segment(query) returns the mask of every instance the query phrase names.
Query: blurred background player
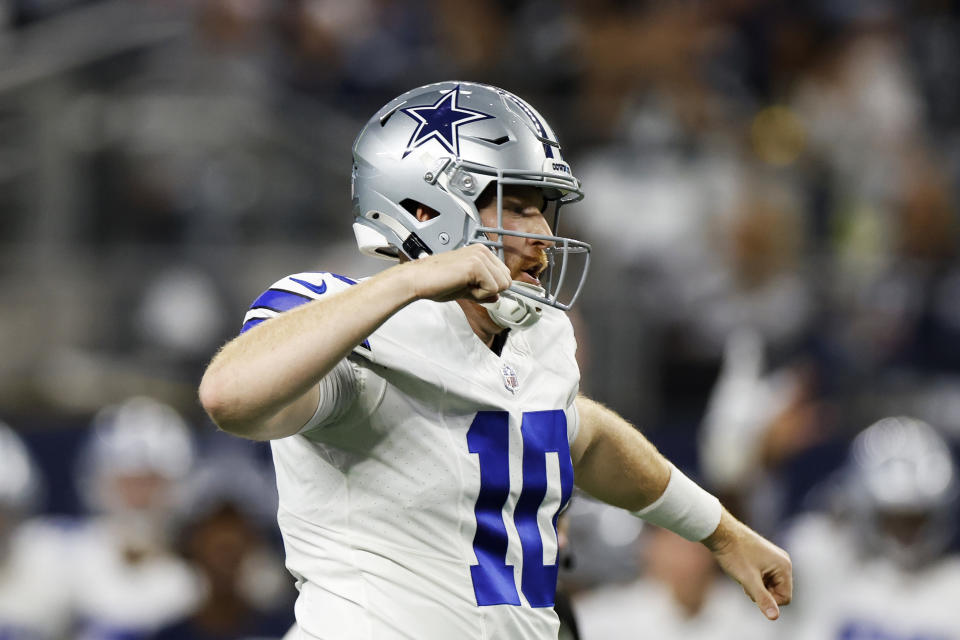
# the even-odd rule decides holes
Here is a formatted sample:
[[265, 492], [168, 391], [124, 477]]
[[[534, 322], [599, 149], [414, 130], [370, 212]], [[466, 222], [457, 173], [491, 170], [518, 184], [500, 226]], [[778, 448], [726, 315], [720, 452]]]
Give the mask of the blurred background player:
[[769, 637], [771, 629], [756, 620], [755, 613], [737, 585], [722, 577], [709, 551], [701, 545], [692, 544], [671, 532], [656, 526], [646, 526], [635, 547], [640, 555], [641, 574], [630, 582], [611, 585], [587, 592], [575, 600], [574, 607], [581, 636], [585, 640], [637, 640], [654, 637], [660, 640], [758, 640]]
[[0, 421], [0, 637], [4, 640], [50, 640], [65, 637], [69, 621], [67, 593], [64, 575], [70, 559], [65, 553], [63, 532], [51, 523], [30, 519], [38, 507], [41, 490], [41, 478], [30, 454], [19, 437], [9, 426]]
[[729, 334], [724, 347], [722, 366], [708, 401], [698, 436], [699, 458], [705, 480], [743, 517], [759, 530], [773, 535], [780, 530], [792, 506], [787, 499], [785, 468], [792, 459], [821, 443], [832, 425], [828, 424], [824, 400], [817, 395], [815, 372], [806, 361], [792, 360], [773, 368], [768, 363], [769, 348], [758, 331], [743, 327]]
[[790, 530], [785, 543], [795, 562], [798, 584], [804, 584], [804, 597], [785, 617], [785, 636], [793, 640], [944, 639], [960, 638], [960, 618], [955, 595], [960, 592], [960, 557], [945, 552], [956, 530], [958, 481], [956, 465], [943, 438], [930, 425], [910, 417], [890, 417], [873, 424], [855, 438], [839, 482], [831, 489], [832, 511], [803, 516]]
[[241, 640], [249, 638], [281, 638], [294, 622], [292, 605], [296, 593], [290, 583], [281, 558], [275, 551], [270, 539], [277, 505], [275, 486], [269, 469], [263, 469], [252, 456], [234, 446], [201, 458], [187, 482], [178, 517], [178, 550], [196, 569], [202, 584], [202, 595], [196, 609], [188, 615], [165, 626], [151, 637], [155, 640]]
[[70, 565], [78, 637], [87, 640], [146, 637], [163, 624], [181, 616], [197, 605], [200, 585], [188, 564], [170, 550], [171, 518], [180, 483], [191, 469], [194, 445], [186, 424], [173, 408], [146, 397], [136, 397], [98, 412], [80, 459], [78, 482], [85, 502], [93, 516], [76, 531]]

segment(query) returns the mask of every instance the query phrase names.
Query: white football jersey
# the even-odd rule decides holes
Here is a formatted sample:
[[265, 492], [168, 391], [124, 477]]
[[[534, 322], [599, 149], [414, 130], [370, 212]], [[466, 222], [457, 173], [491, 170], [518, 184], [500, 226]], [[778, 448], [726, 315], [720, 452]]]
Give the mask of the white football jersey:
[[161, 627], [190, 613], [200, 601], [203, 591], [197, 575], [187, 562], [169, 552], [154, 554], [134, 563], [125, 560], [122, 544], [110, 526], [100, 519], [95, 518], [73, 531], [69, 549], [70, 559], [68, 566], [71, 577], [71, 598], [78, 629], [73, 636], [79, 640], [113, 640], [117, 638], [146, 638]]
[[69, 563], [70, 557], [67, 551], [65, 532], [55, 524], [39, 520], [23, 523], [13, 532], [5, 553], [0, 552], [0, 640], [45, 640], [65, 637], [70, 621], [69, 596], [63, 570]]
[[798, 640], [960, 640], [960, 610], [955, 603], [960, 590], [960, 558], [945, 557], [925, 569], [908, 572], [886, 558], [862, 559], [855, 531], [824, 516], [806, 516], [793, 526], [785, 545], [794, 562], [796, 585], [794, 603], [784, 609], [782, 637]]
[[[358, 379], [356, 398], [337, 420], [272, 443], [279, 491], [279, 519], [289, 568], [298, 579], [297, 622], [308, 637], [341, 640], [556, 639], [559, 625], [553, 606], [557, 572], [556, 516], [569, 499], [574, 479], [569, 449], [578, 428], [574, 404], [579, 382], [572, 328], [564, 313], [545, 307], [542, 319], [530, 328], [511, 332], [499, 357], [477, 338], [458, 304], [416, 301], [395, 314], [353, 351], [349, 359]], [[309, 273], [283, 278], [257, 300], [245, 320], [244, 331], [280, 312], [349, 287], [354, 281], [333, 274]]]

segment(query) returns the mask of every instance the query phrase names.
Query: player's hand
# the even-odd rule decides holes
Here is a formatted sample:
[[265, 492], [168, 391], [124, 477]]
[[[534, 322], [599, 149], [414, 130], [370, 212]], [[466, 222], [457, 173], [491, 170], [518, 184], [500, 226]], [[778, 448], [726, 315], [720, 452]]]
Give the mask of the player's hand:
[[427, 299], [442, 302], [463, 298], [479, 302], [495, 302], [499, 292], [506, 290], [512, 283], [511, 275], [507, 266], [486, 246], [477, 244], [405, 263], [396, 268], [402, 272], [417, 299]]
[[779, 606], [789, 604], [792, 598], [793, 585], [792, 578], [792, 564], [787, 553], [732, 517], [725, 509], [716, 531], [703, 542], [713, 553], [718, 563], [724, 571], [741, 585], [745, 593], [753, 600], [768, 619], [775, 620], [780, 616]]

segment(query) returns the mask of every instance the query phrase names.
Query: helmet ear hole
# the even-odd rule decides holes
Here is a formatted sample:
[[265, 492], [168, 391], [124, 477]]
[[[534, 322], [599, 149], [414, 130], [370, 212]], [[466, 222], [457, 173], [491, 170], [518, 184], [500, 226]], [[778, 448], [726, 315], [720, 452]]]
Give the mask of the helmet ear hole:
[[440, 213], [434, 209], [411, 199], [405, 199], [399, 203], [404, 209], [420, 222], [425, 222], [433, 219], [440, 215]]

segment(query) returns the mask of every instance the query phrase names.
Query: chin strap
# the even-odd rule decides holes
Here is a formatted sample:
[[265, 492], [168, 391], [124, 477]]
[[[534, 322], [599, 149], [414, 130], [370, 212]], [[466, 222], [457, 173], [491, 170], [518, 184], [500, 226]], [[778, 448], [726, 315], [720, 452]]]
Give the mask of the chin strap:
[[[542, 306], [539, 302], [517, 293], [510, 291], [505, 291], [500, 293], [497, 301], [492, 303], [482, 303], [495, 323], [504, 328], [517, 329], [528, 327], [536, 323], [542, 315]], [[541, 296], [545, 293], [544, 289], [525, 282], [513, 281], [513, 288], [520, 288]]]

